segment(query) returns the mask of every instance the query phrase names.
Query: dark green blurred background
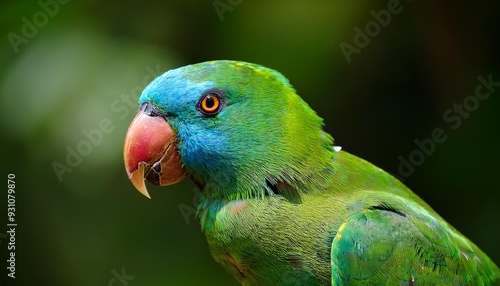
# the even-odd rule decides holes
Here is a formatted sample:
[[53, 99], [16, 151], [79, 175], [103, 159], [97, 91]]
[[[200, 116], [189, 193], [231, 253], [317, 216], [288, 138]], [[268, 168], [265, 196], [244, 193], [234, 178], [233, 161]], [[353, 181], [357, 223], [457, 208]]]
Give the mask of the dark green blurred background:
[[[442, 116], [453, 106], [474, 95], [479, 76], [500, 81], [500, 22], [494, 1], [423, 2], [401, 0], [399, 11], [385, 26], [373, 26], [374, 14], [386, 8], [390, 1], [211, 1], [85, 1], [10, 1], [0, 3], [2, 39], [0, 43], [0, 125], [1, 175], [5, 184], [8, 172], [16, 175], [17, 188], [16, 279], [6, 281], [6, 187], [0, 203], [0, 237], [2, 285], [237, 285], [212, 259], [197, 220], [190, 216], [187, 224], [178, 207], [192, 208], [193, 186], [189, 181], [167, 188], [150, 187], [151, 201], [140, 195], [127, 180], [122, 161], [122, 148], [125, 132], [137, 109], [124, 101], [128, 96], [135, 102], [146, 83], [166, 70], [188, 64], [213, 59], [233, 59], [254, 62], [279, 70], [288, 77], [299, 93], [325, 120], [327, 130], [345, 150], [360, 156], [403, 178], [405, 183], [428, 202], [447, 220], [467, 236], [500, 264], [500, 207], [500, 87], [477, 105], [455, 130]], [[435, 128], [442, 128], [447, 137], [406, 177], [398, 169], [401, 156], [408, 159], [411, 152], [419, 149], [414, 141], [428, 139]], [[373, 38], [347, 60], [340, 47], [342, 42], [355, 46], [356, 27], [364, 31], [368, 23]], [[68, 150], [79, 148], [88, 153], [58, 178], [53, 168], [54, 161], [66, 165]], [[123, 271], [134, 279], [121, 282], [115, 275]], [[98, 137], [99, 123], [113, 130]], [[88, 142], [85, 132], [94, 134], [95, 145]]]

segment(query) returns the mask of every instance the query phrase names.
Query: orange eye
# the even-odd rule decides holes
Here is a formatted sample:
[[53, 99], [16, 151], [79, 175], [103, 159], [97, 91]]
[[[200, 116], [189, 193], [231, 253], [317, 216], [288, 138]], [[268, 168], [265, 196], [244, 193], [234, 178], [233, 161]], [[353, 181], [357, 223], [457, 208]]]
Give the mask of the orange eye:
[[220, 100], [216, 95], [212, 94], [208, 94], [202, 99], [201, 106], [202, 110], [208, 113], [212, 113], [218, 109], [220, 105]]
[[212, 90], [207, 92], [206, 92], [202, 95], [198, 105], [199, 112], [200, 110], [204, 115], [209, 116], [213, 116], [217, 114], [222, 108], [224, 104], [224, 98], [222, 93], [218, 90]]

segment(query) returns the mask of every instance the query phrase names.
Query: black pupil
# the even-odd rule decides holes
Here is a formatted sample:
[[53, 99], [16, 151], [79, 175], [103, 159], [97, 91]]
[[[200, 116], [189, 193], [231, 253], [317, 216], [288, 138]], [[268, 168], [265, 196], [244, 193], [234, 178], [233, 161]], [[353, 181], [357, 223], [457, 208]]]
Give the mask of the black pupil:
[[213, 108], [215, 104], [215, 102], [212, 97], [212, 95], [208, 95], [206, 98], [205, 106], [209, 109]]

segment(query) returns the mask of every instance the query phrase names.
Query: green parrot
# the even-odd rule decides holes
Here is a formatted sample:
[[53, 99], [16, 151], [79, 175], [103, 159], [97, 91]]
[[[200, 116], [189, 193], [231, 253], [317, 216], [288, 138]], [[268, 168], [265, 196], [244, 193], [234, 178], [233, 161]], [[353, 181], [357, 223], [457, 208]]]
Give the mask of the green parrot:
[[242, 285], [500, 285], [500, 270], [487, 255], [443, 219], [428, 205], [398, 180], [383, 170], [333, 145], [333, 138], [322, 130], [323, 121], [297, 94], [286, 78], [277, 71], [251, 63], [221, 60], [190, 65], [169, 71], [158, 77], [145, 88], [139, 100], [140, 109], [130, 126], [125, 139], [124, 158], [127, 174], [136, 188], [149, 198], [144, 180], [163, 186], [173, 184], [188, 176], [201, 190], [198, 208], [198, 215], [213, 258]]

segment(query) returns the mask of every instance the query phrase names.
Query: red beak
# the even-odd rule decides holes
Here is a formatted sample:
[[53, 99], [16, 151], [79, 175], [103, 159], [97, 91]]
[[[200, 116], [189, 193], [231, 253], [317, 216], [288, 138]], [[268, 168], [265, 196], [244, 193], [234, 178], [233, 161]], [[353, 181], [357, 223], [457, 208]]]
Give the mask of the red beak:
[[186, 175], [185, 169], [183, 168], [177, 148], [176, 134], [166, 120], [160, 116], [150, 116], [141, 110], [136, 116], [129, 127], [126, 135], [124, 147], [124, 161], [126, 170], [129, 178], [137, 190], [150, 199], [145, 183], [145, 177], [152, 183], [163, 186], [173, 184], [182, 180]]

